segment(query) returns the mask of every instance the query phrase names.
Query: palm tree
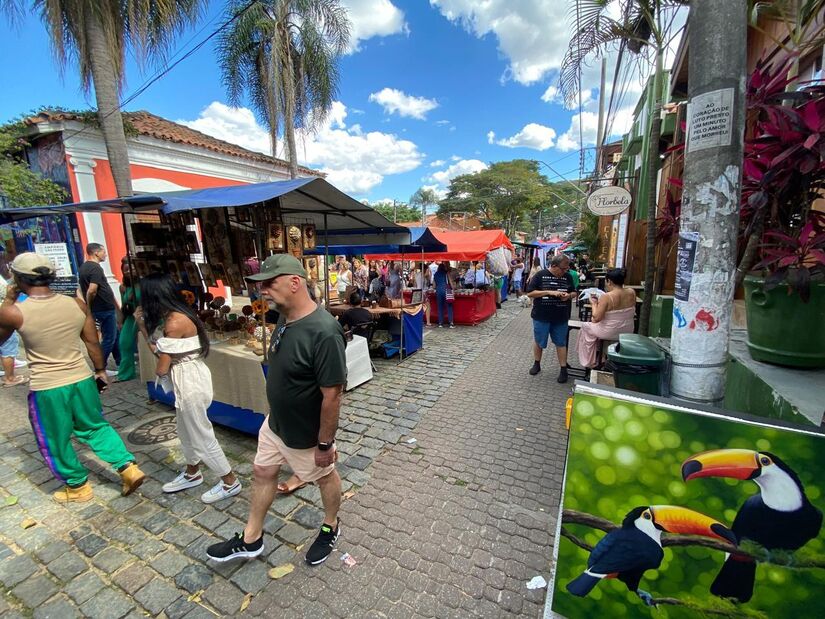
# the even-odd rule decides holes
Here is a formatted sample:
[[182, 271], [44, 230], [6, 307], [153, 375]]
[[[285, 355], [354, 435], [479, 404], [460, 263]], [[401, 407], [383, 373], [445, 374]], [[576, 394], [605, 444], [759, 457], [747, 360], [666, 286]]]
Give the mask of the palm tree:
[[[298, 170], [295, 128], [313, 131], [324, 121], [337, 94], [338, 78], [338, 60], [349, 44], [350, 24], [346, 10], [337, 0], [258, 0], [219, 37], [218, 52], [224, 82], [231, 105], [240, 106], [246, 93], [252, 107], [268, 128], [273, 157], [275, 156], [280, 127], [283, 123], [291, 178], [296, 178]], [[232, 0], [227, 7], [227, 13], [233, 14], [245, 4], [244, 0]]]
[[132, 196], [131, 179], [127, 148], [122, 117], [120, 111], [120, 98], [125, 79], [125, 59], [127, 50], [133, 51], [139, 60], [162, 59], [176, 35], [185, 27], [197, 21], [206, 0], [29, 0], [0, 0], [4, 12], [13, 19], [29, 6], [32, 12], [39, 13], [51, 36], [52, 45], [61, 71], [70, 63], [76, 63], [83, 87], [88, 92], [93, 87], [97, 104], [98, 121], [103, 135], [118, 196]]
[[437, 205], [439, 200], [437, 194], [433, 189], [421, 187], [410, 197], [410, 205], [421, 209], [421, 225], [426, 227], [426, 216], [427, 206], [433, 205]]
[[[648, 193], [646, 197], [647, 215], [645, 278], [645, 294], [640, 314], [639, 333], [647, 334], [654, 287], [657, 201], [657, 177], [659, 157], [659, 141], [661, 133], [661, 113], [663, 98], [663, 57], [673, 35], [672, 30], [673, 18], [677, 9], [687, 4], [687, 0], [577, 0], [575, 8], [571, 11], [577, 22], [576, 32], [570, 42], [562, 63], [560, 74], [560, 87], [569, 103], [573, 103], [579, 92], [581, 68], [589, 57], [602, 55], [621, 44], [641, 58], [650, 61], [649, 53], [653, 53], [654, 78], [653, 82], [654, 104], [651, 114], [647, 160]], [[617, 3], [620, 10], [619, 17], [613, 17]]]

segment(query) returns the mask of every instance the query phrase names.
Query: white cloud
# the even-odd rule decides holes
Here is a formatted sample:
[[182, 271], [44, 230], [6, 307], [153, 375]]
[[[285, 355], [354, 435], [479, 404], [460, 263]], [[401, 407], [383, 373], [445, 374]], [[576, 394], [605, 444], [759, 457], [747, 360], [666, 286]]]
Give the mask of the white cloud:
[[381, 37], [408, 32], [408, 27], [404, 18], [404, 13], [389, 0], [342, 0], [341, 4], [348, 9], [348, 15], [352, 25], [350, 43], [350, 53], [358, 51], [361, 42], [374, 37]]
[[422, 184], [422, 188], [426, 190], [430, 190], [434, 192], [439, 200], [440, 200], [446, 197], [448, 193], [446, 189], [436, 184], [426, 185], [427, 184], [423, 185]]
[[425, 183], [429, 183], [443, 189], [448, 185], [450, 180], [460, 175], [477, 173], [487, 168], [487, 164], [477, 159], [461, 159], [442, 171], [435, 172], [429, 176], [422, 179]]
[[423, 120], [428, 112], [439, 106], [435, 99], [430, 99], [409, 95], [399, 90], [390, 88], [385, 88], [380, 91], [369, 95], [369, 101], [377, 103], [382, 106], [387, 114], [397, 113], [403, 117], [409, 117]]
[[[548, 103], [562, 105], [568, 110], [573, 110], [578, 108], [578, 97], [570, 104], [566, 103], [558, 87], [554, 85], [550, 85], [542, 96], [541, 100]], [[598, 103], [597, 95], [595, 98], [594, 93], [598, 93], [598, 90], [582, 88], [582, 106], [585, 110], [593, 103]]]
[[[579, 149], [580, 128], [581, 124], [581, 136], [584, 147], [596, 145], [598, 130], [598, 113], [585, 111], [580, 115], [576, 114], [572, 117], [570, 126], [566, 132], [560, 136], [555, 147], [561, 151], [570, 151]], [[611, 132], [612, 136], [622, 135], [632, 127], [634, 106], [619, 109], [614, 117]]]
[[435, 122], [435, 124], [441, 126], [450, 124], [450, 121], [448, 120], [439, 120]]
[[462, 158], [462, 157], [455, 155], [454, 155], [450, 157], [450, 160], [456, 162], [461, 160]]
[[489, 144], [494, 144], [495, 142], [495, 132], [491, 130], [487, 132], [487, 140]]
[[443, 166], [446, 162], [447, 161], [441, 160], [436, 160], [430, 163], [430, 167], [439, 167]]
[[[494, 142], [499, 145], [511, 148], [529, 148], [541, 151], [545, 150], [553, 146], [556, 138], [556, 133], [554, 129], [535, 123], [529, 123], [523, 127], [523, 129], [511, 137]], [[495, 136], [494, 132], [490, 131], [487, 135], [489, 143], [493, 143]]]
[[[400, 139], [395, 135], [376, 131], [365, 131], [358, 125], [346, 128], [347, 108], [342, 102], [335, 102], [326, 120], [314, 135], [298, 131], [296, 136], [300, 164], [317, 167], [327, 175], [327, 180], [344, 192], [359, 195], [365, 194], [383, 181], [384, 176], [411, 171], [422, 164], [424, 157], [414, 142]], [[245, 108], [233, 108], [216, 101], [205, 108], [197, 119], [190, 121], [183, 120], [178, 122], [218, 138], [259, 152], [270, 153], [268, 132], [257, 123], [252, 112]]]

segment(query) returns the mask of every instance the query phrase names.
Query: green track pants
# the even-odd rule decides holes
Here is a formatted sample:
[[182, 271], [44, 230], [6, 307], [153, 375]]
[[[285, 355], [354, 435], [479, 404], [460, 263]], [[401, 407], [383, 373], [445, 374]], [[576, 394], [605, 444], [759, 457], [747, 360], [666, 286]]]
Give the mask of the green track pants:
[[83, 485], [88, 477], [88, 472], [79, 460], [71, 442], [72, 435], [90, 447], [98, 457], [112, 465], [116, 471], [136, 458], [127, 450], [121, 438], [102, 415], [102, 406], [94, 378], [90, 378], [75, 383], [51, 389], [30, 392], [28, 397], [29, 417], [40, 452], [55, 477], [71, 486]]

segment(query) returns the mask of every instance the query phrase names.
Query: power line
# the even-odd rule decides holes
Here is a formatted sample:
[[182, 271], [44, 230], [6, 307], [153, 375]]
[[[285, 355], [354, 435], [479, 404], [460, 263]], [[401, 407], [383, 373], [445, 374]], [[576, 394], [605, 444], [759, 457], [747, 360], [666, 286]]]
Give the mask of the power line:
[[[121, 102], [118, 107], [105, 114], [99, 120], [101, 122], [115, 113], [122, 113], [123, 108], [147, 90], [155, 83], [164, 77], [176, 67], [191, 56], [198, 51], [225, 28], [233, 23], [255, 4], [259, 1], [257, 0], [251, 0], [247, 5], [233, 15], [233, 16], [196, 45], [177, 60], [163, 69], [159, 71], [140, 86], [136, 91]], [[89, 125], [84, 127], [74, 132], [64, 136], [64, 141], [80, 134], [90, 129]], [[213, 19], [197, 33], [191, 37], [187, 43], [204, 30]], [[181, 52], [177, 51], [172, 57], [173, 58]], [[185, 48], [186, 44], [180, 48]]]

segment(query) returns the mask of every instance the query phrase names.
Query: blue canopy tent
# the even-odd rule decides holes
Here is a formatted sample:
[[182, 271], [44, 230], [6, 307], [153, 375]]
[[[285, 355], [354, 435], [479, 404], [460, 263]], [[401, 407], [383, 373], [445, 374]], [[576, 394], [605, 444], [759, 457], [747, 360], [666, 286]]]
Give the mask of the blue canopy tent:
[[[408, 254], [413, 258], [417, 253], [438, 252], [447, 251], [447, 246], [436, 237], [428, 227], [413, 227], [408, 229], [411, 235], [411, 241], [407, 244], [346, 244], [326, 246], [319, 246], [304, 253], [311, 255], [353, 255], [376, 254]], [[402, 311], [399, 336], [384, 346], [389, 356], [398, 353], [400, 360], [423, 347], [423, 311], [413, 315]]]

